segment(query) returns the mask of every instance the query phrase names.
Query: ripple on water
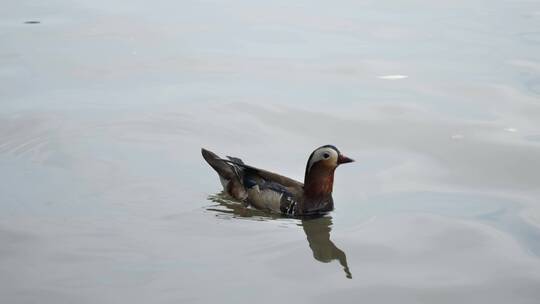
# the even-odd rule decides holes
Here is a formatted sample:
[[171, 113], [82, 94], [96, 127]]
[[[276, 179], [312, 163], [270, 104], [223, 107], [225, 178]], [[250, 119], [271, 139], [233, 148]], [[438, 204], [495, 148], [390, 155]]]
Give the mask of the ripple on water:
[[408, 76], [406, 75], [401, 75], [398, 74], [394, 75], [386, 75], [378, 76], [379, 79], [390, 80], [399, 80], [408, 78]]
[[533, 31], [531, 32], [525, 32], [517, 34], [517, 37], [521, 40], [528, 43], [536, 44], [540, 44], [540, 31]]
[[540, 134], [535, 134], [537, 135], [533, 135], [525, 136], [525, 139], [530, 141], [539, 142], [540, 142]]
[[530, 92], [534, 94], [540, 94], [540, 78], [535, 77], [525, 81], [525, 85]]
[[54, 119], [39, 117], [34, 117], [30, 115], [19, 116], [4, 118], [0, 118], [0, 153], [10, 154], [16, 156], [27, 156], [34, 160], [42, 158], [46, 155], [51, 145], [57, 138], [55, 132], [58, 128], [59, 124], [57, 123], [58, 119]]
[[280, 223], [285, 225], [292, 224], [296, 225], [298, 221], [294, 218], [283, 216], [281, 214], [271, 213], [249, 207], [242, 203], [232, 199], [224, 193], [219, 193], [214, 195], [210, 195], [208, 199], [216, 204], [206, 207], [206, 211], [214, 213], [217, 218], [224, 219], [237, 219], [257, 221], [265, 221], [278, 220]]

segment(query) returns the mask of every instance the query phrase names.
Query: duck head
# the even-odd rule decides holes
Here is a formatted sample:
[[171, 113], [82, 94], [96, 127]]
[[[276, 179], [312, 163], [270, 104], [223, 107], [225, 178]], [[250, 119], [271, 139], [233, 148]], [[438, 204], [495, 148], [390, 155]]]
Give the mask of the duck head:
[[323, 197], [329, 195], [331, 195], [333, 187], [334, 173], [335, 169], [341, 164], [353, 162], [354, 160], [345, 156], [333, 145], [325, 145], [314, 150], [309, 157], [306, 167], [304, 183], [304, 194], [308, 197]]

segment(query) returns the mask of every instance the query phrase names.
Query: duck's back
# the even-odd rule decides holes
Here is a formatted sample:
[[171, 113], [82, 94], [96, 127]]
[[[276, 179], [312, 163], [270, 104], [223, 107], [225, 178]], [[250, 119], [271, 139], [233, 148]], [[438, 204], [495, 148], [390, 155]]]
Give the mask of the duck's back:
[[205, 160], [212, 166], [219, 176], [225, 191], [234, 198], [245, 202], [259, 209], [266, 210], [277, 213], [292, 214], [298, 213], [298, 206], [302, 198], [303, 184], [299, 182], [284, 176], [244, 164], [242, 160], [238, 158], [231, 157], [227, 160], [220, 158], [215, 154], [202, 148], [202, 154]]

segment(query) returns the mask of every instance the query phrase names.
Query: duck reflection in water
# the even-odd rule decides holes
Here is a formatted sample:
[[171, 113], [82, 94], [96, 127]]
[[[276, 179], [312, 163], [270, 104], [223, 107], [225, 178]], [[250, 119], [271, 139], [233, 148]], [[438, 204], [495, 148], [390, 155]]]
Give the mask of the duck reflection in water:
[[302, 219], [302, 226], [307, 238], [310, 247], [313, 253], [313, 257], [320, 262], [327, 263], [337, 259], [342, 266], [347, 278], [352, 278], [352, 275], [349, 269], [345, 252], [336, 246], [330, 239], [330, 232], [332, 228], [332, 217], [328, 215], [307, 219]]
[[[343, 268], [346, 278], [353, 278], [349, 268], [345, 252], [336, 246], [330, 239], [330, 234], [332, 227], [332, 218], [329, 214], [317, 216], [301, 217], [301, 221], [298, 225], [302, 227], [306, 235], [307, 241], [315, 259], [320, 262], [327, 263], [337, 260]], [[248, 208], [241, 203], [233, 201], [224, 193], [220, 193], [209, 197], [210, 200], [218, 204], [208, 208], [206, 210], [217, 212], [228, 217], [247, 218], [262, 221], [283, 218], [283, 216], [276, 214], [271, 214], [256, 209]]]

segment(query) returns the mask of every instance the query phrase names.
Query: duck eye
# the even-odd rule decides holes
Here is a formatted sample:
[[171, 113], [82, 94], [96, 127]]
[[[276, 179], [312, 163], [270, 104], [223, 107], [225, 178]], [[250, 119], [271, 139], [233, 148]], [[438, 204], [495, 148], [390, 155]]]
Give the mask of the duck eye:
[[325, 159], [329, 158], [330, 155], [328, 153], [324, 153], [323, 155], [323, 159], [324, 157]]

